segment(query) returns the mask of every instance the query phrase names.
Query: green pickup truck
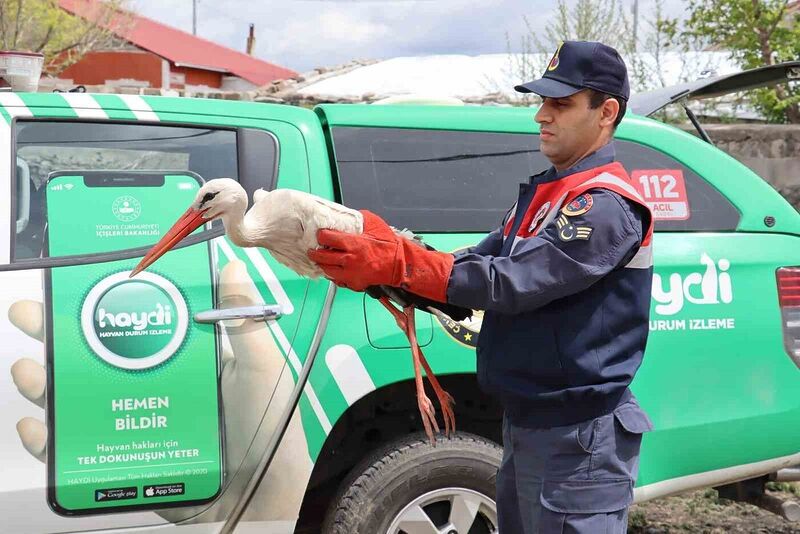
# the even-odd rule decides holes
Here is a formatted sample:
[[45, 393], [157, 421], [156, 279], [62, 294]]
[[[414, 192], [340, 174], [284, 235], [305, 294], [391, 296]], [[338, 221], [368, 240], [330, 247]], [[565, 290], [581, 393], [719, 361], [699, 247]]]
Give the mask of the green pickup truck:
[[[121, 289], [119, 273], [132, 268], [180, 212], [203, 179], [235, 178], [251, 196], [258, 189], [290, 188], [377, 213], [396, 227], [411, 229], [440, 251], [456, 251], [474, 244], [497, 226], [514, 200], [518, 183], [550, 165], [540, 152], [533, 108], [390, 105], [320, 105], [312, 110], [287, 106], [214, 100], [71, 93], [49, 94], [0, 93], [0, 231], [1, 356], [10, 372], [0, 373], [0, 512], [6, 533], [49, 533], [93, 530], [292, 533], [497, 533], [493, 482], [501, 455], [501, 408], [477, 389], [474, 352], [482, 312], [461, 323], [418, 313], [417, 338], [443, 386], [456, 398], [457, 433], [431, 447], [421, 430], [407, 340], [377, 301], [327, 282], [299, 277], [261, 249], [238, 249], [215, 223], [189, 236], [149, 287], [163, 300], [139, 306], [140, 294]], [[677, 92], [637, 96], [616, 134], [617, 155], [657, 217], [650, 336], [644, 361], [631, 387], [656, 427], [644, 436], [636, 502], [703, 487], [718, 487], [728, 495], [758, 501], [768, 478], [792, 477], [800, 452], [800, 214], [755, 173], [701, 138], [647, 117], [668, 103], [781, 80], [800, 68], [793, 64], [693, 83]], [[158, 342], [170, 338], [145, 356], [134, 352]], [[140, 345], [122, 343], [137, 334]]]

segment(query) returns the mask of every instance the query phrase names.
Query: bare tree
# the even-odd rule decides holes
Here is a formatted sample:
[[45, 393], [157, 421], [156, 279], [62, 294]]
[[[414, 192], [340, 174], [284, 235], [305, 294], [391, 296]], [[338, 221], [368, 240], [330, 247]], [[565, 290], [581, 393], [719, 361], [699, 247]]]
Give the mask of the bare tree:
[[[526, 31], [519, 39], [517, 51], [512, 52], [512, 41], [507, 33], [507, 64], [503, 73], [504, 80], [494, 80], [490, 85], [495, 91], [508, 86], [511, 81], [529, 80], [540, 76], [560, 40], [584, 40], [601, 41], [617, 49], [623, 57], [628, 68], [632, 89], [642, 91], [661, 87], [676, 81], [667, 79], [665, 75], [668, 65], [672, 67], [679, 66], [678, 81], [686, 81], [712, 72], [716, 67], [715, 59], [698, 54], [703, 48], [682, 38], [682, 28], [679, 20], [665, 16], [663, 0], [655, 0], [653, 12], [644, 17], [639, 33], [633, 31], [634, 22], [625, 9], [624, 0], [578, 0], [574, 2], [559, 0], [553, 13], [547, 20], [543, 31], [535, 29], [529, 17], [523, 17]], [[526, 105], [539, 98], [531, 95], [514, 95], [512, 103]], [[692, 61], [685, 61], [683, 56], [688, 54]]]
[[[536, 30], [528, 17], [523, 17], [527, 31], [520, 37], [517, 53], [512, 52], [512, 44], [510, 36], [506, 34], [508, 58], [503, 75], [507, 79], [499, 83], [496, 79], [489, 82], [496, 89], [511, 80], [523, 81], [532, 79], [541, 74], [560, 41], [575, 40], [601, 41], [618, 49], [628, 62], [632, 77], [640, 77], [644, 71], [636, 57], [632, 53], [636, 49], [632, 29], [632, 22], [624, 10], [621, 0], [577, 0], [573, 7], [568, 6], [567, 0], [559, 0], [552, 18], [546, 25], [544, 31], [544, 38], [540, 37], [541, 32]], [[530, 104], [536, 95], [521, 94], [515, 96], [517, 104]]]

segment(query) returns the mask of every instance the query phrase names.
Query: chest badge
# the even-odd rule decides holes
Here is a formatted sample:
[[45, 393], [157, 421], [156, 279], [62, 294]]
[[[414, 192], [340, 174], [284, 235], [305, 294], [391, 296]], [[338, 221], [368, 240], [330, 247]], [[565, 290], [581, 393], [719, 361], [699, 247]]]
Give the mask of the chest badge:
[[572, 217], [584, 214], [590, 210], [593, 204], [592, 196], [588, 193], [585, 193], [575, 198], [563, 207], [561, 211], [564, 215]]
[[528, 229], [528, 232], [532, 233], [545, 216], [550, 208], [551, 204], [549, 201], [540, 207], [536, 214], [533, 218], [531, 223]]
[[593, 232], [593, 228], [586, 226], [578, 226], [571, 223], [564, 215], [560, 215], [556, 220], [556, 224], [559, 238], [561, 241], [568, 242], [577, 239], [584, 240], [588, 240]]

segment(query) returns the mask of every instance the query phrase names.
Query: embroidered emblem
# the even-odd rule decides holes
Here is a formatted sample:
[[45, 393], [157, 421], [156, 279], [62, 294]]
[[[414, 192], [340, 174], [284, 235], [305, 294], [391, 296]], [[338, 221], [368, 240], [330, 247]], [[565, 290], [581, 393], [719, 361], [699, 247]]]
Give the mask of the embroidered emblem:
[[533, 232], [534, 230], [545, 216], [550, 208], [551, 204], [549, 201], [540, 207], [536, 214], [533, 218], [531, 223], [528, 229], [528, 232]]
[[586, 226], [577, 226], [571, 223], [564, 215], [560, 215], [556, 220], [556, 224], [558, 232], [558, 236], [561, 241], [568, 242], [577, 239], [588, 240], [593, 232], [593, 228]]
[[560, 50], [563, 45], [563, 41], [559, 43], [558, 47], [553, 56], [547, 68], [548, 71], [554, 71], [558, 66], [560, 61], [559, 58], [559, 54]]
[[594, 203], [591, 195], [587, 193], [584, 193], [571, 201], [562, 208], [561, 212], [565, 215], [571, 217], [581, 215], [589, 211]]

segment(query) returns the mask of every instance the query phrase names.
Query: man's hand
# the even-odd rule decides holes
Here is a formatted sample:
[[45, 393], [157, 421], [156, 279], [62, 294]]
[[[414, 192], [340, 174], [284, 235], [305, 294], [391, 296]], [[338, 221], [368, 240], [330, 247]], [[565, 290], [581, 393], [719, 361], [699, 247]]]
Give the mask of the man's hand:
[[[225, 449], [228, 476], [235, 474], [242, 463], [260, 424], [276, 425], [279, 413], [288, 401], [292, 388], [291, 380], [280, 380], [286, 363], [267, 326], [263, 323], [247, 319], [226, 321], [225, 327], [232, 350], [222, 353], [221, 383], [227, 439]], [[298, 409], [294, 415], [273, 461], [246, 516], [251, 518], [253, 509], [260, 520], [294, 520], [301, 503], [312, 467]], [[257, 305], [263, 302], [242, 261], [232, 261], [224, 267], [220, 276], [220, 308]], [[11, 368], [12, 377], [21, 394], [39, 407], [45, 408], [46, 371], [44, 367], [32, 359], [23, 358], [16, 361]], [[9, 319], [17, 328], [38, 341], [43, 341], [43, 307], [40, 301], [22, 300], [11, 305], [8, 312]], [[42, 462], [46, 462], [47, 427], [40, 419], [25, 417], [17, 423], [17, 431], [26, 450]], [[198, 513], [208, 506], [159, 510], [157, 513], [169, 521], [179, 521]], [[271, 408], [264, 417], [269, 398], [279, 409]]]
[[368, 286], [387, 285], [394, 286], [399, 284], [399, 271], [403, 268], [402, 245], [403, 238], [395, 234], [389, 225], [378, 216], [366, 210], [362, 210], [363, 220], [363, 233], [359, 235], [328, 229], [320, 229], [317, 233], [318, 244], [329, 249], [310, 250], [308, 256], [322, 268], [326, 275], [339, 285], [357, 291], [364, 291]]
[[364, 218], [363, 234], [358, 235], [321, 228], [317, 233], [318, 244], [328, 249], [309, 250], [308, 257], [320, 266], [327, 276], [339, 285], [357, 291], [364, 291], [367, 287], [381, 285], [403, 288], [415, 294], [440, 302], [446, 302], [446, 289], [453, 263], [453, 255], [429, 250], [399, 235], [380, 217], [366, 210], [360, 210]]

